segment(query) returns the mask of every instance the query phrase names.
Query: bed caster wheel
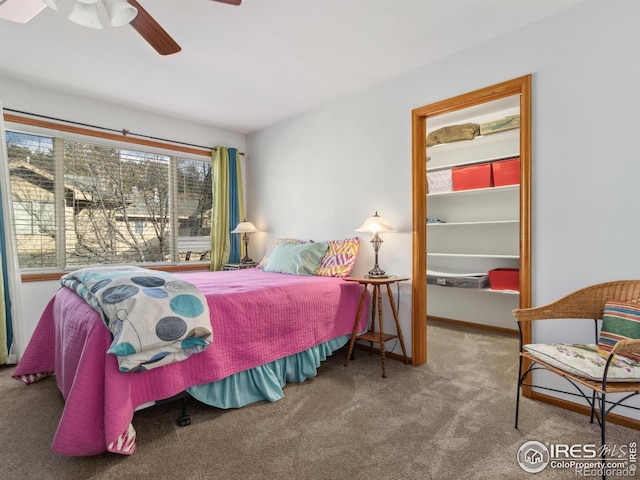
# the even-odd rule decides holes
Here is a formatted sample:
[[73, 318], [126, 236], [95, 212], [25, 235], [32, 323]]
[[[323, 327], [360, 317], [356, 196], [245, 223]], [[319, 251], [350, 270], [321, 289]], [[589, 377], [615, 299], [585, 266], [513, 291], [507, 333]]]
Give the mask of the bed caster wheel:
[[191, 419], [190, 415], [184, 415], [178, 419], [178, 425], [182, 427], [187, 426], [191, 424]]

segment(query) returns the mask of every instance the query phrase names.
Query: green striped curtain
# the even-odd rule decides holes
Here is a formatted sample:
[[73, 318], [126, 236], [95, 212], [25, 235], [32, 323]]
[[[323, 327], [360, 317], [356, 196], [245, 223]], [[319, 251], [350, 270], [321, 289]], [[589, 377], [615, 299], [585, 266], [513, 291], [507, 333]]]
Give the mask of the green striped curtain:
[[[5, 251], [3, 239], [4, 230], [1, 222], [0, 225], [0, 299], [0, 365], [8, 363], [8, 353], [12, 340], [11, 317], [10, 310], [10, 303], [8, 300], [7, 276], [5, 267], [4, 254]], [[1, 202], [0, 204], [0, 222], [2, 219]]]
[[9, 362], [9, 353], [13, 341], [12, 316], [11, 308], [9, 266], [7, 255], [14, 251], [10, 235], [11, 230], [6, 220], [10, 218], [9, 211], [10, 205], [8, 160], [6, 150], [6, 145], [2, 107], [0, 103], [0, 215], [0, 364], [5, 364]]
[[240, 239], [238, 235], [228, 233], [245, 217], [244, 200], [240, 159], [236, 149], [218, 146], [212, 152], [212, 190], [213, 197], [211, 239], [211, 270], [222, 270], [222, 263], [238, 262], [240, 254]]

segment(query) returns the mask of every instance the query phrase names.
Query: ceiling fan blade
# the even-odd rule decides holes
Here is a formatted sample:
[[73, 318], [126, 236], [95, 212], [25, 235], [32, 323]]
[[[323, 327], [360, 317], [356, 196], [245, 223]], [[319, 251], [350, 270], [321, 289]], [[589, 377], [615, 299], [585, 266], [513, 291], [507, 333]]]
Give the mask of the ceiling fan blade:
[[234, 5], [240, 5], [242, 0], [212, 0], [217, 2], [224, 3]]
[[19, 23], [26, 23], [29, 21], [47, 6], [40, 0], [23, 0], [19, 2], [18, 0], [0, 0], [0, 18]]
[[161, 55], [170, 55], [178, 52], [182, 49], [173, 39], [153, 18], [136, 0], [127, 0], [129, 4], [133, 5], [138, 10], [138, 14], [130, 23], [133, 28]]

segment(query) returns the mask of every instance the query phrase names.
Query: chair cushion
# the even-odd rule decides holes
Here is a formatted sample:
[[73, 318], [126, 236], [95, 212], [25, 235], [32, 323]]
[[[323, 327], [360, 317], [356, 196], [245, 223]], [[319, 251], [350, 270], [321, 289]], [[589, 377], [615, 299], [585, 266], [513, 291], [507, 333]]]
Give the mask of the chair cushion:
[[[640, 339], [640, 305], [626, 302], [608, 301], [605, 305], [602, 325], [598, 341], [598, 347], [603, 350], [610, 351], [618, 341], [630, 339]], [[640, 362], [640, 355], [634, 354], [620, 354], [628, 357]]]
[[[569, 373], [591, 380], [602, 380], [605, 365], [609, 355], [608, 351], [600, 349], [595, 345], [553, 343], [551, 344], [531, 344], [522, 346], [525, 350], [540, 360]], [[624, 356], [615, 355], [609, 367], [607, 380], [619, 382], [640, 382], [640, 362]]]

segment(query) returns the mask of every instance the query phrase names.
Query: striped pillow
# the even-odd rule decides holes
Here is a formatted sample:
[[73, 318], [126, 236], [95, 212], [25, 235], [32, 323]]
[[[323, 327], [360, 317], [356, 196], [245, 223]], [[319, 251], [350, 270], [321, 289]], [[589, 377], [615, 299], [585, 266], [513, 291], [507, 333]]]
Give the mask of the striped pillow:
[[337, 277], [344, 277], [349, 275], [355, 263], [358, 252], [360, 239], [356, 237], [343, 240], [334, 240], [323, 242], [329, 246], [315, 273], [316, 276]]
[[[598, 341], [598, 347], [603, 350], [610, 351], [618, 341], [630, 339], [640, 339], [640, 304], [612, 301], [608, 301], [605, 305], [602, 326]], [[624, 354], [624, 355], [637, 361], [640, 361], [640, 355], [634, 354]]]

